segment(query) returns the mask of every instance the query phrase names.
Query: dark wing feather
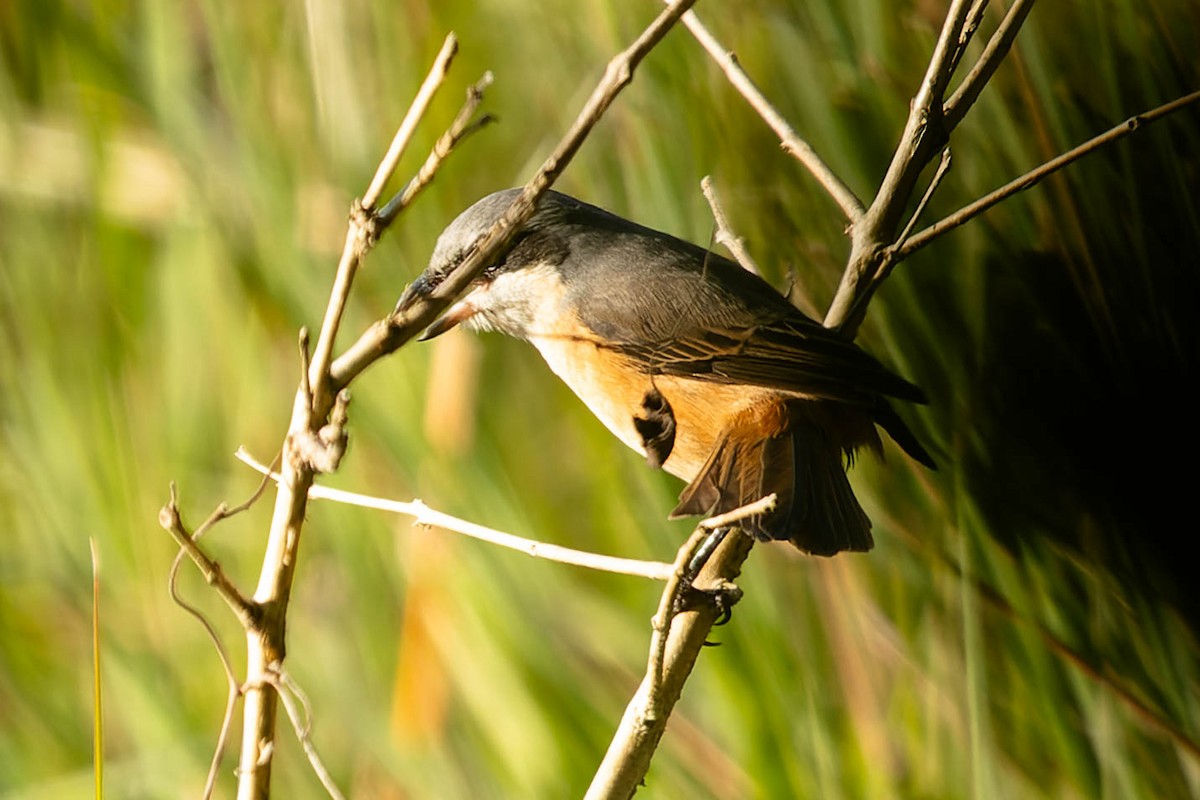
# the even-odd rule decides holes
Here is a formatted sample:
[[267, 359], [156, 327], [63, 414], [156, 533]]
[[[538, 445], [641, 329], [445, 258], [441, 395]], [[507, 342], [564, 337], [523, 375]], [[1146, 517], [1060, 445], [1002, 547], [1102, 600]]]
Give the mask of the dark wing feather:
[[644, 364], [649, 372], [722, 383], [761, 386], [806, 396], [871, 407], [880, 394], [917, 402], [927, 402], [920, 388], [892, 373], [864, 351], [796, 312], [798, 319], [782, 319], [762, 325], [720, 329], [682, 324], [676, 338], [653, 343], [619, 343], [615, 348]]
[[766, 282], [727, 259], [679, 239], [618, 219], [600, 209], [562, 198], [554, 216], [569, 250], [560, 269], [573, 275], [568, 289], [572, 305], [599, 340], [642, 364], [648, 373], [672, 375], [730, 384], [748, 384], [869, 407], [880, 394], [925, 403], [921, 389], [890, 372], [867, 353], [800, 312]]

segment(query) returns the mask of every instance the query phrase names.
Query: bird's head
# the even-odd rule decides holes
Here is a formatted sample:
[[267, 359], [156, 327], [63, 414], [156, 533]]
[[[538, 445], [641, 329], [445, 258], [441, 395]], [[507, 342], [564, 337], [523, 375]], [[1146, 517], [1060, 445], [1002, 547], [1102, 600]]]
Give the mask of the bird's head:
[[[460, 324], [477, 331], [494, 330], [519, 338], [527, 338], [541, 309], [558, 295], [560, 274], [557, 268], [565, 256], [566, 240], [561, 234], [559, 222], [572, 199], [549, 191], [543, 197], [536, 212], [516, 233], [508, 245], [488, 263], [463, 296], [426, 330], [421, 339], [431, 339]], [[439, 236], [428, 267], [407, 289], [397, 309], [401, 311], [418, 298], [427, 297], [474, 251], [480, 241], [520, 194], [521, 189], [509, 189], [488, 195], [460, 214]]]

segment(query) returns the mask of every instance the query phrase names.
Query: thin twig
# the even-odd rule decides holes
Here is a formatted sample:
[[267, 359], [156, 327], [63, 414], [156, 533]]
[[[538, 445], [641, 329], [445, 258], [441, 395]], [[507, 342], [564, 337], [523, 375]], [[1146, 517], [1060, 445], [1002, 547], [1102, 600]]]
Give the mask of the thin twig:
[[863, 203], [820, 157], [806, 141], [802, 139], [762, 93], [737, 61], [736, 56], [716, 39], [692, 10], [682, 16], [683, 24], [724, 72], [728, 80], [780, 139], [783, 149], [794, 157], [808, 170], [842, 210], [850, 225], [856, 225], [864, 213]]
[[[334, 781], [311, 738], [313, 716], [311, 706], [306, 695], [290, 675], [276, 664], [276, 669], [265, 674], [264, 681], [273, 687], [281, 701], [292, 724], [293, 730], [305, 753], [314, 772], [330, 797], [336, 800], [344, 800], [344, 796]], [[296, 707], [296, 698], [300, 701], [303, 708], [302, 714]]]
[[352, 209], [349, 228], [325, 315], [313, 355], [310, 371], [310, 379], [318, 408], [337, 392], [328, 386], [328, 376], [333, 350], [341, 319], [358, 266], [381, 233], [378, 220], [374, 215], [375, 206], [384, 188], [394, 172], [413, 135], [417, 123], [424, 115], [433, 97], [444, 81], [451, 62], [457, 51], [457, 41], [454, 33], [450, 33], [411, 105], [373, 179], [361, 201], [356, 201]]
[[695, 0], [680, 0], [660, 14], [643, 32], [633, 44], [610, 60], [603, 76], [567, 132], [551, 154], [525, 186], [522, 193], [491, 228], [477, 242], [474, 248], [453, 271], [446, 275], [433, 291], [419, 297], [406, 294], [393, 315], [375, 323], [332, 364], [331, 371], [332, 385], [338, 388], [344, 386], [376, 360], [396, 350], [427, 327], [486, 267], [515, 234], [517, 229], [532, 215], [537, 201], [569, 163], [583, 142], [615, 98], [632, 79], [633, 72], [644, 57], [660, 40]]
[[424, 116], [432, 99], [444, 81], [458, 48], [456, 35], [452, 32], [447, 35], [430, 71], [421, 85], [376, 172], [362, 200], [362, 207], [369, 211], [374, 209], [386, 185], [397, 168], [400, 160], [408, 146], [419, 122]]
[[[466, 521], [432, 509], [420, 500], [408, 502], [386, 499], [315, 485], [309, 488], [308, 496], [313, 499], [321, 499], [407, 515], [414, 518], [414, 524], [441, 528], [524, 553], [532, 557], [608, 572], [665, 581], [672, 575], [672, 565], [663, 562], [643, 561], [602, 555], [573, 549], [521, 537]], [[257, 461], [243, 449], [238, 449], [237, 458], [255, 470], [278, 482], [280, 476]]]
[[407, 207], [420, 192], [432, 182], [441, 164], [461, 141], [495, 121], [495, 117], [488, 113], [477, 119], [475, 115], [483, 99], [485, 90], [493, 83], [493, 74], [489, 71], [467, 90], [467, 99], [450, 126], [437, 141], [416, 175], [378, 213], [378, 222], [381, 228], [386, 228], [403, 209]]
[[672, 621], [679, 606], [679, 597], [686, 587], [687, 568], [696, 552], [711, 533], [708, 529], [698, 526], [677, 553], [671, 572], [661, 597], [658, 609], [652, 620], [652, 634], [646, 674], [648, 685], [645, 714], [648, 720], [655, 720], [661, 711], [659, 698], [662, 681], [662, 671], [668, 637]]
[[710, 206], [717, 229], [715, 238], [717, 242], [725, 246], [743, 268], [756, 275], [760, 275], [761, 271], [747, 250], [741, 237], [734, 234], [728, 224], [728, 220], [718, 199], [710, 176], [705, 176], [701, 181], [701, 189]]
[[[258, 687], [265, 674], [285, 657], [285, 625], [287, 608], [307, 506], [307, 492], [314, 479], [313, 467], [285, 454], [272, 520], [254, 599], [264, 618], [246, 627], [247, 657], [242, 747], [239, 763], [238, 800], [265, 800], [269, 795], [277, 709], [276, 695]], [[298, 390], [284, 450], [297, 436], [318, 433], [345, 384], [334, 387], [330, 372], [333, 346], [357, 268], [382, 231], [373, 209], [434, 92], [441, 85], [456, 48], [456, 39], [450, 34], [362, 200], [354, 204], [344, 247], [308, 375], [312, 398]]]
[[[938, 166], [926, 190], [905, 227], [898, 237], [892, 248], [899, 249], [904, 245], [931, 198], [948, 172], [952, 162], [951, 148], [947, 147], [942, 152], [942, 156]], [[875, 276], [875, 280], [881, 280], [884, 276], [881, 271]]]
[[[181, 534], [193, 547], [182, 544], [173, 561], [168, 575], [168, 592], [174, 603], [200, 623], [214, 648], [227, 678], [227, 702], [202, 796], [206, 800], [213, 795], [221, 761], [225, 752], [237, 699], [240, 695], [240, 689], [230, 657], [214, 625], [199, 608], [183, 598], [178, 589], [178, 575], [184, 556], [199, 554], [202, 559], [208, 559], [196, 542], [218, 522], [249, 509], [262, 495], [270, 482], [264, 477], [247, 500], [231, 509], [221, 504], [193, 534], [188, 534], [179, 516], [175, 486], [171, 484], [171, 498], [169, 506], [160, 513], [160, 521], [163, 513], [173, 508], [172, 524], [177, 524], [178, 528], [168, 528], [178, 540]], [[278, 454], [272, 462], [272, 469], [278, 464], [280, 457]], [[250, 603], [252, 616], [257, 616], [257, 609]], [[201, 563], [196, 562], [204, 574], [205, 568]], [[237, 590], [233, 588], [238, 597], [245, 601]], [[220, 567], [211, 562], [218, 572]]]
[[1032, 8], [1035, 0], [1015, 0], [973, 67], [956, 90], [944, 105], [945, 124], [949, 130], [953, 130], [965, 116], [1008, 53], [1021, 27]]
[[[245, 509], [246, 505], [231, 510], [222, 503], [193, 534], [188, 532], [179, 512], [176, 487], [173, 481], [170, 485], [170, 502], [159, 511], [159, 524], [169, 532], [180, 546], [181, 552], [177, 559], [184, 553], [191, 558], [206, 580], [213, 587], [244, 625], [251, 625], [258, 614], [257, 606], [241, 594], [224, 573], [219, 564], [208, 556], [195, 541], [214, 524]], [[261, 490], [249, 502], [253, 502]]]
[[714, 530], [719, 528], [732, 526], [748, 518], [768, 513], [775, 509], [777, 501], [777, 495], [773, 493], [760, 499], [719, 515], [714, 516], [701, 521], [698, 526], [706, 530]]
[[955, 72], [981, 22], [989, 0], [975, 0], [967, 16], [950, 60], [949, 71], [951, 75]]
[[897, 260], [902, 260], [945, 233], [961, 225], [1000, 202], [1017, 193], [1033, 186], [1046, 177], [1080, 158], [1139, 130], [1142, 125], [1153, 122], [1200, 100], [1200, 90], [1129, 118], [1120, 124], [1047, 162], [913, 235], [897, 252]]

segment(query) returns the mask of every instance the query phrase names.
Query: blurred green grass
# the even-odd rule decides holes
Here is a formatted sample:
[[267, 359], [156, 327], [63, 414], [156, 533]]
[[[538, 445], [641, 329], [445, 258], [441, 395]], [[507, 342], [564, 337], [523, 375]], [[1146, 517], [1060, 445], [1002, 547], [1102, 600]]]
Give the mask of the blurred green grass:
[[[486, 104], [502, 121], [463, 148], [367, 264], [346, 325], [353, 332], [385, 312], [425, 262], [438, 231], [478, 195], [523, 181], [574, 115], [608, 58], [657, 11], [653, 3], [445, 3], [309, 0], [305, 5], [16, 0], [0, 5], [0, 621], [0, 797], [79, 797], [90, 784], [89, 535], [99, 540], [102, 564], [108, 786], [111, 797], [193, 796], [202, 784], [224, 701], [224, 679], [202, 631], [168, 601], [164, 584], [173, 549], [155, 519], [174, 479], [193, 525], [219, 500], [241, 500], [256, 480], [229, 456], [240, 443], [266, 459], [281, 439], [296, 379], [295, 330], [320, 321], [351, 197], [361, 191], [447, 30], [457, 31], [463, 50], [407, 164], [411, 170], [485, 68], [498, 77]], [[825, 561], [766, 546], [752, 556], [743, 580], [748, 596], [697, 668], [651, 772], [646, 797], [1183, 797], [1197, 794], [1197, 659], [1183, 559], [1193, 467], [1172, 467], [1164, 454], [1196, 440], [1180, 375], [1195, 374], [1200, 136], [1194, 110], [1158, 124], [938, 242], [898, 270], [873, 307], [860, 341], [930, 391], [932, 406], [907, 414], [940, 455], [941, 472], [920, 472], [892, 451], [886, 466], [862, 461], [853, 480], [876, 524], [877, 552]], [[291, 620], [289, 666], [315, 704], [315, 740], [342, 786], [362, 797], [561, 797], [581, 794], [639, 677], [658, 587], [535, 561], [354, 509], [315, 504], [305, 536]], [[689, 526], [663, 521], [678, 488], [612, 439], [526, 347], [507, 340], [458, 338], [405, 349], [356, 384], [350, 457], [330, 484], [428, 503], [498, 528], [630, 557], [669, 558]], [[702, 243], [712, 228], [697, 182], [711, 172], [739, 231], [780, 286], [789, 269], [818, 308], [827, 305], [847, 252], [838, 213], [683, 33], [675, 31], [651, 56], [559, 184], [560, 189]], [[1129, 115], [1197, 88], [1200, 12], [1187, 0], [1144, 4], [1079, 1], [1038, 5], [1014, 54], [955, 138], [955, 167], [929, 212], [940, 215]], [[940, 4], [754, 2], [699, 10], [793, 124], [862, 197], [870, 194], [886, 164], [944, 11]], [[265, 503], [213, 532], [208, 546], [244, 587], [253, 585], [269, 512]], [[275, 771], [278, 797], [322, 796], [286, 731]], [[187, 573], [184, 590], [210, 611], [236, 655], [241, 637], [199, 578]]]

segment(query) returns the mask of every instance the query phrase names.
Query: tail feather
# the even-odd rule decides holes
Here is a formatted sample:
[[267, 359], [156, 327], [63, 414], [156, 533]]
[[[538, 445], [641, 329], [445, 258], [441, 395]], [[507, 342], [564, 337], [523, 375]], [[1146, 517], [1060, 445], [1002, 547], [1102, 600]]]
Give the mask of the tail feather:
[[671, 516], [712, 515], [730, 511], [774, 493], [777, 505], [772, 512], [747, 519], [742, 524], [743, 530], [761, 540], [788, 540], [804, 552], [828, 556], [844, 550], [865, 551], [872, 547], [871, 523], [854, 496], [842, 463], [842, 445], [832, 440], [826, 429], [807, 418], [795, 418], [775, 436], [743, 435], [736, 426], [725, 433], [694, 480], [685, 488]]
[[872, 413], [874, 421], [882, 427], [903, 451], [920, 463], [931, 469], [937, 470], [936, 462], [920, 442], [915, 435], [886, 399], [880, 396]]

